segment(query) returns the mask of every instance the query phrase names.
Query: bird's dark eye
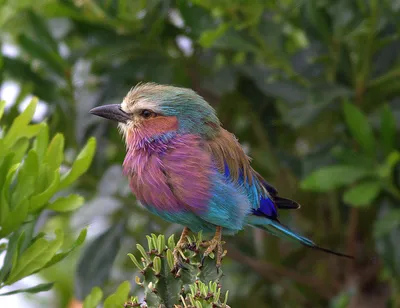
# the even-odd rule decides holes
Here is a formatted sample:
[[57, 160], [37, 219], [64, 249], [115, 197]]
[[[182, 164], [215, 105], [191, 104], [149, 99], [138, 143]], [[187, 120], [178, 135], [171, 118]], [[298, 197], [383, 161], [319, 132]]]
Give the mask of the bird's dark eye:
[[155, 115], [157, 114], [149, 110], [145, 109], [143, 111], [142, 109], [141, 115], [142, 117], [147, 119], [153, 117], [157, 116]]

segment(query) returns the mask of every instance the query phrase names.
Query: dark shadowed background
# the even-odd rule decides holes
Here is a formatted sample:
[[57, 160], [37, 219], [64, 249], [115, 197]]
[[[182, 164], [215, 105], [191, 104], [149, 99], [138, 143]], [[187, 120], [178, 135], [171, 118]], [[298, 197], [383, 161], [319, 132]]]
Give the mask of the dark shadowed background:
[[[292, 244], [250, 228], [233, 238], [226, 238], [228, 255], [223, 261], [225, 289], [229, 289], [229, 304], [233, 307], [400, 307], [400, 24], [400, 1], [384, 0], [283, 0], [277, 1], [245, 0], [142, 0], [138, 1], [116, 0], [0, 0], [0, 97], [8, 103], [1, 125], [7, 125], [26, 104], [26, 99], [34, 95], [40, 99], [36, 122], [46, 118], [52, 134], [59, 132], [65, 134], [65, 157], [73, 157], [91, 135], [97, 138], [96, 154], [90, 170], [70, 189], [86, 197], [86, 205], [71, 214], [42, 217], [48, 229], [60, 227], [72, 238], [82, 227], [89, 226], [89, 236], [83, 248], [75, 252], [61, 263], [44, 271], [37, 279], [57, 282], [53, 291], [26, 297], [24, 307], [67, 307], [72, 298], [83, 299], [96, 284], [109, 293], [124, 280], [133, 280], [137, 271], [125, 254], [133, 251], [136, 243], [146, 244], [145, 235], [153, 232], [169, 235], [180, 231], [182, 227], [167, 223], [143, 210], [136, 203], [121, 172], [125, 148], [114, 124], [87, 114], [96, 105], [119, 103], [132, 86], [141, 81], [150, 81], [193, 88], [215, 107], [224, 126], [236, 135], [246, 151], [253, 159], [253, 166], [284, 196], [297, 199], [303, 205], [299, 211], [281, 212], [281, 221], [324, 246], [356, 256], [354, 262]], [[1, 307], [12, 307], [11, 301], [24, 296], [16, 294], [14, 299], [0, 298]]]

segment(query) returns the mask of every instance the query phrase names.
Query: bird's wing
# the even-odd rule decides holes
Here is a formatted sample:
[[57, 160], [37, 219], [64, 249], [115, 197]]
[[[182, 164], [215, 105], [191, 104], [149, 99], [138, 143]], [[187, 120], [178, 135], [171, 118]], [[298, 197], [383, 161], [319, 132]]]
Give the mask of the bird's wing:
[[242, 181], [251, 183], [253, 179], [253, 171], [250, 165], [250, 159], [244, 152], [234, 135], [230, 133], [226, 130], [221, 128], [220, 133], [212, 139], [207, 142], [208, 151], [210, 152], [215, 163], [220, 172], [224, 174], [228, 172], [227, 176], [229, 176], [231, 180], [237, 182]]
[[254, 170], [253, 171], [254, 175], [262, 186], [268, 193], [272, 198], [274, 202], [279, 209], [298, 209], [300, 208], [300, 204], [292, 200], [279, 196], [277, 189], [275, 188], [264, 179], [259, 173]]
[[[160, 166], [163, 179], [158, 185], [163, 185], [174, 204], [166, 210], [166, 205], [161, 202], [155, 192], [160, 190], [153, 184], [154, 190], [151, 194], [155, 200], [150, 204], [157, 206], [164, 214], [167, 210], [175, 219], [185, 220], [184, 224], [192, 230], [203, 230], [212, 229], [215, 225], [220, 226], [232, 233], [242, 229], [246, 217], [251, 209], [244, 189], [236, 185], [217, 170], [215, 161], [212, 154], [206, 149], [204, 140], [200, 136], [187, 134], [176, 139], [170, 149], [160, 157]], [[160, 201], [159, 205], [154, 203]]]
[[252, 204], [254, 213], [268, 216], [275, 219], [278, 215], [277, 208], [288, 209], [292, 209], [299, 208], [299, 205], [294, 201], [278, 196], [277, 190], [263, 179], [250, 165], [250, 159], [244, 152], [234, 135], [223, 129], [222, 128], [220, 134], [208, 142], [207, 146], [220, 172], [224, 174], [227, 179], [241, 186], [245, 187], [248, 197]]

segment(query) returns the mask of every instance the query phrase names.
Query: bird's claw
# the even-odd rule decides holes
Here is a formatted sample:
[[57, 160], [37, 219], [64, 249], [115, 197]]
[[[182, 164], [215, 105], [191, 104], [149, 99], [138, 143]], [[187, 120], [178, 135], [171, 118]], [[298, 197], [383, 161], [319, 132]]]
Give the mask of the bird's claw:
[[181, 273], [182, 270], [187, 268], [185, 266], [181, 261], [177, 261], [179, 262], [175, 263], [173, 269], [171, 271], [175, 276], [176, 277], [180, 277]]
[[205, 251], [201, 260], [201, 266], [205, 265], [204, 264], [205, 258], [215, 250], [216, 262], [217, 271], [218, 273], [221, 266], [221, 264], [222, 258], [226, 255], [227, 251], [223, 249], [223, 245], [226, 242], [223, 242], [220, 238], [216, 237], [215, 236], [212, 240], [204, 242], [201, 243], [202, 247], [207, 247], [206, 251]]
[[176, 277], [180, 276], [180, 272], [181, 270], [186, 268], [183, 261], [181, 260], [188, 261], [183, 252], [183, 250], [187, 248], [188, 244], [187, 235], [189, 231], [189, 229], [185, 227], [178, 242], [177, 243], [172, 253], [173, 257], [174, 264], [172, 269], [171, 272], [175, 274]]
[[174, 264], [173, 268], [171, 272], [175, 274], [177, 276], [179, 276], [180, 272], [182, 269], [186, 269], [184, 262], [188, 260], [187, 259], [184, 254], [182, 250], [186, 249], [186, 243], [182, 242], [183, 243], [178, 243], [176, 247], [174, 248], [173, 253]]

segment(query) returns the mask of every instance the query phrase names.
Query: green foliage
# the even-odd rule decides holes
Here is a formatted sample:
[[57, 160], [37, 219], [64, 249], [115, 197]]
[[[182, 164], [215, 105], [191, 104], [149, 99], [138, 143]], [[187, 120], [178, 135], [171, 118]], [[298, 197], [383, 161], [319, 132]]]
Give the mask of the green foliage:
[[0, 296], [11, 295], [19, 293], [37, 293], [50, 290], [53, 287], [54, 283], [43, 283], [45, 284], [40, 284], [33, 287], [22, 289], [18, 289], [13, 291], [2, 293]]
[[96, 142], [94, 138], [90, 138], [85, 146], [78, 155], [76, 159], [73, 163], [69, 171], [64, 174], [61, 178], [60, 187], [65, 188], [72, 184], [74, 182], [88, 169], [93, 158], [95, 152]]
[[[44, 233], [35, 234], [34, 229], [40, 214], [45, 210], [51, 210], [57, 212], [64, 212], [73, 210], [83, 205], [83, 198], [74, 194], [62, 198], [54, 196], [62, 190], [60, 179], [61, 175], [60, 167], [63, 160], [63, 135], [57, 134], [48, 146], [48, 127], [46, 123], [30, 124], [38, 101], [34, 98], [24, 111], [14, 119], [10, 127], [4, 127], [0, 141], [2, 149], [0, 156], [0, 189], [1, 193], [0, 212], [0, 237], [8, 240], [5, 252], [5, 259], [0, 271], [0, 288], [11, 285], [24, 278], [40, 271], [63, 260], [66, 256], [83, 243], [86, 236], [86, 229], [82, 230], [75, 242], [63, 252], [59, 252], [63, 245], [64, 239], [64, 233], [62, 229], [55, 230], [55, 238], [51, 239]], [[78, 164], [79, 175], [85, 172], [89, 166], [92, 159], [95, 146], [94, 139], [90, 139], [86, 148], [79, 154], [79, 160], [86, 162]], [[53, 284], [47, 283], [41, 285], [7, 292], [0, 295], [9, 295], [21, 292], [35, 293], [49, 290]], [[0, 103], [0, 115], [4, 114], [4, 103]], [[29, 147], [29, 142], [34, 138], [33, 145]], [[91, 153], [86, 149], [91, 147]], [[75, 176], [74, 181], [79, 177]]]
[[381, 189], [381, 185], [379, 181], [371, 181], [367, 182], [362, 182], [353, 187], [350, 188], [344, 193], [343, 198], [344, 202], [354, 206], [367, 206], [371, 204], [378, 195]]
[[370, 170], [349, 165], [335, 165], [318, 169], [302, 181], [302, 188], [317, 191], [328, 191], [337, 188], [352, 184], [356, 181], [368, 175], [372, 175]]
[[[317, 191], [328, 191], [333, 189], [353, 185], [343, 193], [343, 201], [348, 204], [354, 206], [368, 206], [374, 201], [381, 191], [385, 191], [385, 184], [392, 188], [392, 194], [398, 197], [399, 191], [393, 187], [391, 176], [398, 161], [400, 161], [400, 152], [392, 149], [391, 144], [392, 146], [396, 133], [395, 127], [392, 120], [393, 116], [390, 110], [386, 107], [382, 109], [381, 123], [382, 137], [380, 141], [382, 146], [392, 150], [383, 162], [379, 162], [379, 157], [375, 145], [376, 141], [371, 127], [366, 118], [357, 107], [348, 103], [344, 103], [344, 113], [348, 127], [354, 139], [361, 147], [361, 151], [355, 152], [351, 164], [345, 165], [343, 160], [343, 165], [335, 165], [322, 168], [315, 171], [302, 181], [302, 188]], [[351, 148], [341, 150], [345, 152], [350, 152]], [[372, 155], [371, 159], [364, 160], [368, 155]]]
[[83, 308], [96, 308], [99, 304], [103, 296], [103, 293], [100, 288], [96, 287], [95, 287], [91, 290], [90, 294], [85, 298], [83, 305]]
[[125, 281], [117, 288], [116, 292], [112, 294], [108, 297], [106, 299], [104, 302], [104, 308], [118, 308], [123, 306], [126, 301], [127, 298], [131, 287], [129, 282]]
[[372, 131], [372, 129], [367, 119], [358, 108], [354, 105], [346, 102], [344, 105], [344, 114], [347, 125], [353, 137], [365, 152], [373, 155], [375, 151], [375, 140]]
[[120, 223], [112, 226], [87, 246], [81, 257], [77, 266], [75, 281], [75, 296], [82, 301], [92, 291], [95, 286], [103, 286], [107, 280], [113, 264], [117, 256], [117, 254], [121, 246], [121, 240], [125, 230], [125, 223]]
[[[111, 294], [104, 302], [104, 308], [121, 307], [125, 302], [125, 307], [161, 307], [172, 308], [176, 307], [195, 308], [209, 308], [222, 307], [230, 308], [227, 304], [228, 292], [222, 297], [220, 281], [222, 275], [222, 271], [217, 272], [214, 259], [210, 256], [205, 259], [202, 266], [201, 262], [204, 250], [201, 246], [202, 238], [201, 232], [197, 237], [188, 237], [189, 243], [187, 249], [183, 250], [184, 266], [177, 273], [173, 273], [173, 260], [172, 253], [175, 247], [174, 236], [171, 236], [166, 243], [164, 235], [155, 235], [147, 236], [148, 246], [147, 250], [137, 243], [138, 257], [132, 254], [128, 254], [133, 263], [139, 270], [143, 277], [143, 279], [136, 277], [136, 284], [143, 288], [145, 297], [143, 303], [139, 303], [137, 297], [133, 297], [127, 302], [130, 286], [128, 281], [121, 284], [115, 293]], [[84, 308], [95, 308], [99, 303], [103, 295], [98, 287], [94, 287], [88, 296], [84, 299]]]

